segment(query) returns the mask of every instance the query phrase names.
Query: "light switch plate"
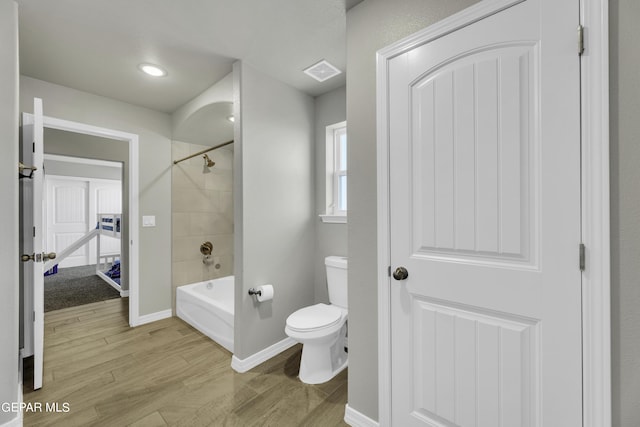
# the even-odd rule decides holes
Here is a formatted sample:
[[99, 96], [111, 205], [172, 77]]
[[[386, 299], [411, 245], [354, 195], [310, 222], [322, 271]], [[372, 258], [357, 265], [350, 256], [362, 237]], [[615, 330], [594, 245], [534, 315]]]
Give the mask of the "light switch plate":
[[143, 216], [142, 219], [142, 226], [145, 227], [154, 227], [156, 226], [155, 221], [155, 216], [151, 215], [153, 216]]

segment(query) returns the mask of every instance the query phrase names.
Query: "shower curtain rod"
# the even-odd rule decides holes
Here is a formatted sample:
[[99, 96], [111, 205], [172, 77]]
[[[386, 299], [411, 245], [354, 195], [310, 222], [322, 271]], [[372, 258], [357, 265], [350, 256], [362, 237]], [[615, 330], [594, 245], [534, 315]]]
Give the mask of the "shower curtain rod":
[[229, 141], [225, 142], [218, 145], [201, 151], [181, 159], [173, 161], [174, 165], [194, 157], [225, 146], [234, 143], [234, 139]]

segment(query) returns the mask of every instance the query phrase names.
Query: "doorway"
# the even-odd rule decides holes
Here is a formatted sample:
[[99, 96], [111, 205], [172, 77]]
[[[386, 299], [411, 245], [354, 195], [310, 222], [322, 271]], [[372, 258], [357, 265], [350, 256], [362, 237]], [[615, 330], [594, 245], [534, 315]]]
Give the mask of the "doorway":
[[[123, 218], [122, 227], [123, 241], [128, 242], [123, 247], [123, 257], [126, 261], [127, 270], [123, 271], [123, 275], [128, 278], [130, 299], [129, 308], [129, 326], [136, 326], [139, 322], [138, 271], [138, 136], [124, 132], [48, 117], [42, 115], [42, 100], [35, 98], [34, 103], [34, 114], [23, 114], [23, 125], [24, 142], [33, 139], [33, 151], [28, 143], [23, 144], [24, 159], [34, 165], [36, 169], [43, 169], [43, 135], [45, 129], [67, 132], [71, 135], [80, 135], [100, 138], [109, 141], [123, 141], [127, 146], [128, 156], [125, 171], [125, 180], [129, 183], [125, 189], [125, 199], [128, 204], [128, 214]], [[23, 203], [23, 236], [30, 236], [33, 227], [35, 238], [23, 238], [25, 250], [33, 254], [31, 263], [25, 263], [24, 310], [24, 356], [34, 354], [34, 389], [42, 387], [43, 340], [44, 336], [43, 291], [43, 261], [47, 258], [51, 258], [50, 253], [45, 255], [41, 237], [42, 211], [42, 191], [43, 177], [40, 172], [32, 181], [32, 187], [26, 187], [28, 195], [25, 200], [31, 199], [32, 212], [28, 213], [28, 203]]]
[[[127, 161], [123, 166], [123, 179], [125, 183], [122, 196], [124, 201], [123, 210], [126, 220], [124, 224], [122, 241], [129, 244], [122, 244], [122, 256], [125, 260], [123, 275], [128, 280], [129, 300], [129, 326], [136, 326], [139, 320], [138, 265], [139, 261], [138, 244], [138, 136], [133, 134], [45, 116], [43, 119], [45, 144], [45, 151], [50, 154], [77, 156], [78, 152], [79, 140], [83, 140], [82, 144], [89, 144], [94, 152], [98, 152], [97, 156], [103, 160], [122, 161], [122, 149], [126, 152]], [[71, 141], [70, 145], [63, 145], [60, 141]], [[60, 138], [60, 133], [65, 133], [64, 138]], [[114, 143], [119, 143], [116, 149]]]
[[[125, 144], [120, 162], [48, 154], [48, 142], [56, 137], [46, 130], [45, 135], [44, 160], [45, 164], [44, 195], [44, 228], [45, 248], [58, 254], [54, 268], [45, 272], [44, 293], [44, 308], [45, 312], [116, 298], [128, 296], [128, 281], [119, 273], [125, 264], [122, 256], [122, 233], [102, 233], [97, 225], [103, 214], [122, 216], [123, 212], [122, 194], [123, 180], [123, 166], [128, 155]], [[77, 246], [80, 242], [84, 243], [73, 252], [67, 250], [69, 246]], [[109, 150], [116, 157], [118, 147], [113, 147]], [[87, 144], [83, 144], [82, 148], [78, 149], [78, 154], [87, 149]], [[60, 259], [63, 252], [67, 255], [65, 259]], [[115, 140], [109, 144], [120, 144]]]

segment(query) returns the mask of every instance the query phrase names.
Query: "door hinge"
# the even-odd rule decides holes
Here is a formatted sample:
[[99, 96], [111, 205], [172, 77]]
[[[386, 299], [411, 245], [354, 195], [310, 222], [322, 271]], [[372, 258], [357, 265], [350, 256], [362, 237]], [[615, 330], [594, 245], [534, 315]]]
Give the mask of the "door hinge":
[[584, 28], [581, 24], [578, 27], [578, 53], [580, 57], [583, 53], [585, 49], [584, 44]]
[[586, 267], [586, 249], [584, 244], [580, 242], [579, 249], [579, 265], [580, 271], [584, 271]]
[[388, 277], [391, 277], [391, 266], [388, 266]]

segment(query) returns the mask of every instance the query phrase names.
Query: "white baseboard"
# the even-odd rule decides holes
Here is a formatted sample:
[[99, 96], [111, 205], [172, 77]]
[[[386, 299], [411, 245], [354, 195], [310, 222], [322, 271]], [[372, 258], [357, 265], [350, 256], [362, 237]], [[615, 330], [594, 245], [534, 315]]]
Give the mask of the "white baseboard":
[[18, 413], [16, 417], [8, 422], [1, 425], [0, 426], [1, 427], [23, 427], [23, 420], [22, 413]]
[[137, 322], [136, 322], [130, 326], [139, 326], [145, 324], [150, 323], [167, 318], [172, 317], [172, 310], [168, 309], [162, 311], [144, 315], [138, 317]]
[[349, 406], [347, 403], [345, 407], [345, 412], [344, 421], [348, 424], [353, 427], [379, 427], [379, 422], [375, 421], [363, 414]]
[[[20, 413], [16, 413], [16, 417], [9, 421], [5, 423], [0, 425], [0, 427], [23, 427], [23, 412], [18, 412]], [[15, 402], [19, 403], [23, 403], [23, 390], [22, 381], [20, 381], [18, 385], [18, 394]], [[22, 358], [19, 362], [20, 368], [19, 372], [20, 374], [20, 379], [22, 376]]]
[[129, 290], [120, 290], [120, 297], [129, 297]]
[[288, 337], [244, 359], [239, 359], [233, 354], [231, 366], [236, 372], [243, 373], [257, 366], [295, 345], [297, 342], [291, 338]]

